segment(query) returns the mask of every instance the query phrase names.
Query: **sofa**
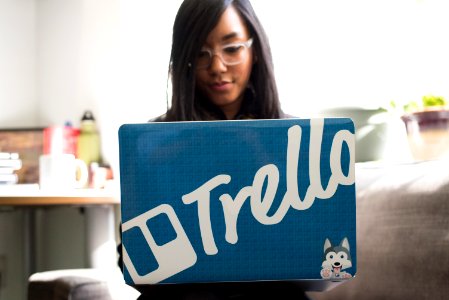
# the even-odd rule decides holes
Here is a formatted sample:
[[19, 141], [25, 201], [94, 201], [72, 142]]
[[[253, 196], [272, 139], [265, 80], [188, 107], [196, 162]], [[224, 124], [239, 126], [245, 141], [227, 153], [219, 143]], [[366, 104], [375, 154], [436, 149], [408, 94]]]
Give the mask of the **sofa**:
[[[357, 274], [353, 279], [324, 292], [307, 292], [309, 298], [314, 300], [339, 299], [448, 299], [449, 295], [449, 160], [436, 160], [432, 161], [407, 163], [392, 163], [372, 162], [356, 164], [357, 213]], [[78, 274], [69, 272], [49, 276], [47, 272], [36, 274], [30, 277], [28, 289], [28, 299], [70, 299], [74, 300], [87, 299], [135, 299], [136, 294], [128, 293], [126, 297], [118, 297], [119, 291], [128, 288], [122, 281], [112, 284], [103, 276], [97, 274], [89, 277], [80, 272]], [[43, 295], [56, 295], [55, 290], [61, 291], [63, 285], [65, 289], [53, 298]], [[93, 270], [85, 270], [86, 274]], [[102, 295], [92, 297], [88, 295]], [[80, 293], [81, 288], [85, 289]]]
[[320, 293], [310, 293], [309, 297], [315, 300], [342, 299], [449, 299], [449, 161], [443, 160], [397, 164], [368, 163], [357, 164], [356, 171], [357, 206], [357, 273], [355, 278], [328, 291]]

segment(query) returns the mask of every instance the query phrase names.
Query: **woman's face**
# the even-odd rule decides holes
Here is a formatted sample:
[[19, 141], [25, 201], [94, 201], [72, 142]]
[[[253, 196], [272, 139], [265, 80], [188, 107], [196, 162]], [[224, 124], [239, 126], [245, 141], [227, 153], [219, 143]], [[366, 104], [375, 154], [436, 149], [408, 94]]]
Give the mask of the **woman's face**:
[[[248, 84], [251, 73], [253, 62], [253, 52], [248, 44], [242, 46], [242, 43], [246, 43], [250, 38], [248, 29], [235, 7], [231, 6], [225, 10], [217, 25], [209, 34], [198, 58], [197, 64], [206, 57], [207, 62], [207, 51], [213, 53], [209, 64], [203, 65], [196, 68], [196, 85], [200, 92], [205, 96], [214, 104], [221, 109], [228, 119], [234, 118], [240, 109], [243, 98], [244, 92]], [[233, 63], [229, 57], [237, 55], [240, 58]], [[226, 63], [226, 60], [231, 61], [231, 64]]]

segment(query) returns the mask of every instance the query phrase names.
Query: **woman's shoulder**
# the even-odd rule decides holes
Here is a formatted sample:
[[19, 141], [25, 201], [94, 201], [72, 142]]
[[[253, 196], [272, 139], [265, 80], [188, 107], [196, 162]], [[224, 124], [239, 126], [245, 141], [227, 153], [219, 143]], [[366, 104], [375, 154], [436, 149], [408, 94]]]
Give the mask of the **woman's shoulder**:
[[280, 115], [280, 119], [288, 119], [293, 118], [297, 118], [299, 117], [290, 114], [284, 113], [286, 112], [281, 112]]
[[[168, 122], [167, 114], [163, 114], [163, 115], [158, 116], [150, 119], [148, 122]], [[282, 112], [281, 112], [279, 116], [279, 119], [285, 119], [294, 118], [298, 118], [298, 117], [293, 115]], [[257, 118], [251, 115], [241, 115], [236, 119], [257, 119]]]
[[164, 114], [153, 118], [148, 121], [149, 122], [164, 122], [168, 119], [167, 118], [166, 114]]

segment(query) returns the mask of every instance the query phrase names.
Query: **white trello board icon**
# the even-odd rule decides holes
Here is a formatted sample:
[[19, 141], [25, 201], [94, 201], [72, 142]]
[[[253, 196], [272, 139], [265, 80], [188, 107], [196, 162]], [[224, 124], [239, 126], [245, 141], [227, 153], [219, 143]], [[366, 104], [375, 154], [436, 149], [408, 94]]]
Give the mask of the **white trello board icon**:
[[[151, 210], [128, 221], [122, 225], [122, 232], [124, 233], [134, 227], [138, 227], [141, 231], [158, 264], [158, 268], [153, 271], [143, 275], [139, 275], [127, 251], [125, 246], [123, 246], [123, 261], [131, 277], [135, 284], [157, 283], [178, 273], [194, 265], [197, 259], [196, 254], [191, 244], [172, 207], [166, 203]], [[168, 218], [176, 233], [175, 239], [161, 246], [157, 244], [152, 234], [147, 225], [147, 221], [159, 215], [164, 213]]]

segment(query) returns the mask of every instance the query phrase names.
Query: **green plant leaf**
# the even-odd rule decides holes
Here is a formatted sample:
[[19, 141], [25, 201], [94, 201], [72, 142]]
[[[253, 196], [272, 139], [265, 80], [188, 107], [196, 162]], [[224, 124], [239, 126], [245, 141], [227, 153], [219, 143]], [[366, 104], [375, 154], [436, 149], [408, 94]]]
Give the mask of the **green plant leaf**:
[[439, 106], [445, 106], [446, 104], [444, 97], [440, 96], [427, 95], [422, 97], [422, 103], [424, 107]]

